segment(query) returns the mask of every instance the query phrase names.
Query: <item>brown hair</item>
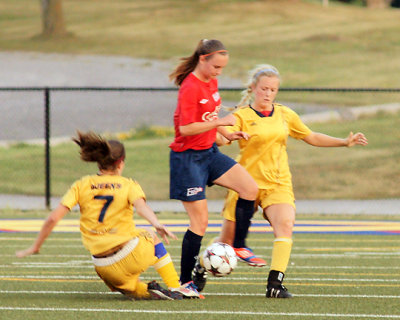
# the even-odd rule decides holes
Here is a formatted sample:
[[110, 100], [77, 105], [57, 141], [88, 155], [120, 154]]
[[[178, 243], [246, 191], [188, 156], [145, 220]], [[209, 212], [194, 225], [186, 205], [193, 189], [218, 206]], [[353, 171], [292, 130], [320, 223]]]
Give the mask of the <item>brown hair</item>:
[[99, 169], [104, 170], [115, 170], [120, 162], [125, 159], [125, 150], [124, 146], [121, 142], [114, 140], [106, 140], [102, 137], [93, 132], [84, 133], [77, 131], [78, 138], [71, 139], [80, 146], [80, 153], [82, 161], [91, 162], [97, 162]]
[[202, 39], [198, 44], [194, 52], [191, 56], [187, 57], [181, 58], [182, 61], [170, 75], [170, 80], [173, 80], [176, 85], [180, 86], [184, 79], [192, 72], [193, 72], [197, 65], [201, 55], [205, 55], [208, 60], [212, 55], [218, 53], [227, 56], [228, 52], [222, 42], [218, 40], [212, 40]]

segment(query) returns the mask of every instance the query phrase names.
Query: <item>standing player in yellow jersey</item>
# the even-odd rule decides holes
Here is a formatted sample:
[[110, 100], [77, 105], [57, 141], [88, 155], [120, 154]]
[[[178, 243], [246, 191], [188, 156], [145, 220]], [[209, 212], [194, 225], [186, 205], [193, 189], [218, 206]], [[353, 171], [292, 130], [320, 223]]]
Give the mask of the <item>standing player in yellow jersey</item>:
[[[80, 146], [81, 160], [98, 163], [99, 174], [83, 177], [74, 183], [64, 196], [58, 207], [52, 212], [44, 223], [36, 240], [32, 246], [24, 250], [16, 252], [17, 257], [22, 257], [39, 253], [40, 248], [55, 226], [75, 205], [79, 204], [81, 213], [80, 220], [80, 229], [84, 246], [91, 253], [96, 272], [99, 276], [111, 290], [120, 292], [131, 298], [140, 299], [160, 299], [169, 300], [182, 299], [182, 297], [199, 298], [198, 293], [180, 286], [178, 277], [170, 256], [162, 243], [153, 231], [136, 228], [133, 218], [133, 208], [154, 227], [159, 235], [168, 243], [168, 237], [176, 239], [175, 235], [161, 224], [152, 210], [146, 203], [144, 192], [136, 181], [121, 176], [125, 165], [125, 150], [123, 144], [118, 141], [112, 140], [108, 141], [93, 133], [82, 133], [78, 131], [78, 138], [72, 139]], [[170, 290], [166, 290], [154, 281], [147, 284], [139, 280], [140, 274], [153, 265]]]
[[[247, 88], [243, 93], [243, 97], [239, 104], [239, 109], [234, 114], [237, 120], [235, 125], [227, 128], [231, 131], [244, 131], [251, 137], [247, 140], [238, 140], [240, 151], [237, 161], [249, 172], [256, 182], [259, 188], [259, 192], [255, 204], [255, 210], [259, 205], [262, 209], [264, 218], [269, 221], [273, 229], [275, 240], [274, 238], [270, 270], [266, 292], [266, 298], [288, 298], [292, 296], [282, 284], [290, 256], [292, 245], [292, 232], [295, 220], [295, 206], [291, 175], [289, 168], [286, 147], [288, 136], [302, 140], [311, 145], [319, 147], [351, 147], [355, 145], [367, 145], [367, 140], [363, 133], [351, 134], [345, 139], [333, 137], [320, 133], [312, 132], [290, 108], [274, 102], [280, 86], [280, 76], [278, 71], [275, 67], [268, 65], [260, 65], [250, 72]], [[223, 211], [224, 221], [223, 227], [219, 241], [232, 244], [235, 236], [235, 207], [238, 196], [234, 191], [229, 190]], [[254, 101], [250, 103], [254, 96]]]

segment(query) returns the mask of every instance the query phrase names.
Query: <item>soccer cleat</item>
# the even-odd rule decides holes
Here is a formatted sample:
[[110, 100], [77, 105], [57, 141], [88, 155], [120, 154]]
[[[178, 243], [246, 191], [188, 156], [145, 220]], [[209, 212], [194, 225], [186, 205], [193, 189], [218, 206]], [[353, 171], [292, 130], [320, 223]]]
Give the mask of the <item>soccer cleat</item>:
[[201, 266], [199, 257], [197, 257], [196, 262], [194, 268], [192, 272], [192, 279], [194, 284], [197, 288], [197, 291], [200, 292], [203, 290], [206, 284], [207, 280], [207, 272], [204, 267]]
[[156, 281], [153, 280], [152, 282], [148, 283], [148, 291], [150, 294], [153, 300], [182, 300], [183, 298], [182, 294], [179, 292], [175, 292], [165, 289], [159, 285]]
[[199, 293], [196, 286], [193, 282], [194, 281], [190, 281], [186, 283], [177, 288], [171, 288], [170, 290], [173, 292], [177, 292], [181, 294], [185, 299], [205, 299], [203, 298], [205, 297], [200, 294]]
[[266, 297], [269, 298], [290, 298], [294, 297], [288, 292], [287, 288], [280, 284], [281, 285], [273, 286], [267, 286], [266, 293]]
[[250, 248], [242, 247], [244, 248], [234, 248], [236, 254], [240, 261], [244, 262], [251, 266], [258, 267], [262, 267], [266, 266], [266, 261], [261, 258], [257, 257]]

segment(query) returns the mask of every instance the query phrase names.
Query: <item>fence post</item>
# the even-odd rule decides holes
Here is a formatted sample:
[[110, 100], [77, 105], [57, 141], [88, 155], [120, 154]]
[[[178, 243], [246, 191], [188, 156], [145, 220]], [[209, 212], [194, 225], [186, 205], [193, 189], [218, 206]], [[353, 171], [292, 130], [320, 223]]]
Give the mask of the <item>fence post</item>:
[[45, 204], [47, 209], [50, 210], [51, 195], [50, 188], [50, 90], [47, 86], [44, 90], [45, 96], [45, 152]]

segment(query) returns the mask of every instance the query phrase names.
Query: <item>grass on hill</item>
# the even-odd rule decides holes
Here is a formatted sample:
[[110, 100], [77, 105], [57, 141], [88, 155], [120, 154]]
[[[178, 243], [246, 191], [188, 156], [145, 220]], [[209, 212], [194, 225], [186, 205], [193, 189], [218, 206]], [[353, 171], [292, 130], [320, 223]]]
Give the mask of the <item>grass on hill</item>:
[[278, 1], [214, 0], [191, 1], [171, 0], [111, 0], [73, 0], [63, 1], [66, 29], [74, 35], [66, 38], [43, 40], [36, 37], [41, 31], [40, 2], [27, 0], [10, 1], [0, 0], [0, 51], [31, 51], [85, 54], [122, 55], [134, 57], [169, 60], [176, 64], [180, 57], [191, 54], [198, 41], [203, 38], [220, 38], [230, 51], [231, 60], [225, 72], [234, 77], [244, 78], [248, 70], [258, 63], [269, 63], [277, 66], [283, 76], [285, 86], [292, 87], [304, 86], [327, 87], [398, 87], [398, 71], [400, 67], [400, 43], [398, 35], [400, 24], [400, 9], [372, 10], [358, 6], [351, 6], [331, 0], [329, 7], [323, 7], [319, 1], [282, 0]]
[[[289, 139], [288, 150], [296, 197], [300, 199], [338, 198], [351, 199], [391, 198], [400, 197], [400, 188], [399, 184], [400, 168], [397, 162], [400, 157], [400, 149], [399, 145], [400, 131], [398, 124], [399, 115], [386, 115], [382, 113], [373, 117], [360, 119], [356, 121], [315, 124], [310, 125], [311, 130], [345, 138], [350, 131], [365, 133], [369, 141], [368, 147], [338, 148], [315, 148], [303, 142]], [[134, 177], [142, 186], [149, 199], [169, 199], [169, 151], [168, 144], [172, 141], [172, 137], [140, 140], [124, 140], [127, 153], [124, 175]], [[8, 170], [0, 170], [0, 193], [44, 195], [44, 147], [20, 144], [6, 148], [0, 148], [0, 166]], [[97, 169], [95, 164], [83, 163], [79, 158], [78, 147], [72, 143], [65, 143], [51, 148], [51, 194], [60, 196], [65, 192], [72, 182], [83, 175], [96, 173]], [[225, 194], [225, 189], [215, 186], [208, 189], [208, 198], [213, 199], [221, 199]], [[233, 157], [237, 156], [238, 150], [236, 144], [228, 147], [222, 147], [221, 151]]]

